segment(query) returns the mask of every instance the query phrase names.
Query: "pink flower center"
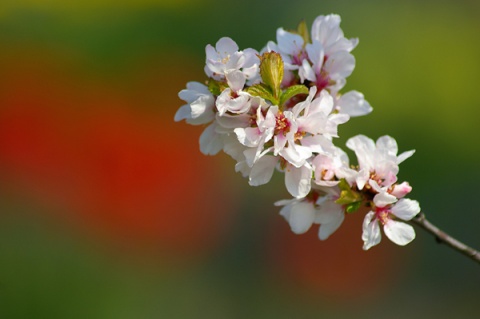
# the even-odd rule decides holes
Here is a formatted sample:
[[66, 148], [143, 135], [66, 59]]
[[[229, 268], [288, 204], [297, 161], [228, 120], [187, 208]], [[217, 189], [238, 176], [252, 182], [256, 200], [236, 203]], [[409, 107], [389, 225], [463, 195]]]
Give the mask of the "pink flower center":
[[317, 77], [316, 85], [317, 87], [317, 92], [321, 92], [324, 89], [331, 84], [332, 84], [328, 75], [323, 69]]
[[301, 66], [304, 59], [308, 59], [306, 58], [308, 57], [306, 51], [302, 50], [297, 55], [293, 55], [292, 58], [292, 63], [295, 65]]
[[382, 225], [385, 225], [391, 218], [391, 212], [385, 207], [381, 207], [383, 208], [376, 208], [376, 210], [375, 215]]
[[279, 113], [279, 114], [276, 118], [276, 124], [274, 132], [275, 135], [282, 134], [285, 136], [290, 130], [290, 124], [289, 120], [285, 117], [283, 113]]

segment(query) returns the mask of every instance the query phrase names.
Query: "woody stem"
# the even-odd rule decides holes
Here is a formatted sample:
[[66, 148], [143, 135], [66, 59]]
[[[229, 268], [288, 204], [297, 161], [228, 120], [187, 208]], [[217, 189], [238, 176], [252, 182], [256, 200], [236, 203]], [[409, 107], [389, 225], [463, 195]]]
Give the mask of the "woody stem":
[[480, 263], [480, 252], [468, 246], [447, 234], [431, 223], [427, 220], [424, 213], [419, 213], [416, 217], [412, 219], [412, 222], [418, 225], [435, 236], [436, 240], [440, 243], [443, 243], [447, 245], [465, 255], [477, 262]]

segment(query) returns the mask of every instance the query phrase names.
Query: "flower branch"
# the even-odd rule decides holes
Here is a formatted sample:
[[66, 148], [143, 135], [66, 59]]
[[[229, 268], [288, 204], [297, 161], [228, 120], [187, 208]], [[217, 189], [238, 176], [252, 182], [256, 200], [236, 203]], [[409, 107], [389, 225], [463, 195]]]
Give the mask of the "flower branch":
[[236, 161], [235, 170], [247, 178], [251, 186], [267, 185], [275, 171], [285, 174], [285, 187], [293, 198], [276, 201], [276, 205], [294, 233], [299, 234], [307, 232], [314, 224], [318, 225], [318, 238], [324, 241], [337, 230], [348, 214], [361, 213], [359, 207], [368, 208], [363, 223], [363, 249], [367, 250], [379, 244], [383, 234], [391, 241], [402, 246], [410, 243], [415, 237], [415, 232], [409, 221], [415, 223], [432, 233], [440, 240], [480, 262], [478, 252], [445, 234], [426, 220], [417, 201], [405, 197], [413, 190], [408, 182], [400, 182], [397, 177], [400, 164], [414, 154], [414, 150], [400, 153], [395, 138], [383, 135], [375, 141], [360, 134], [347, 140], [346, 146], [355, 153], [357, 164], [351, 165], [347, 154], [333, 142], [338, 136], [338, 126], [348, 122], [352, 118], [369, 114], [373, 109], [361, 93], [356, 91], [341, 92], [355, 67], [355, 59], [351, 52], [358, 45], [358, 39], [345, 37], [340, 27], [340, 17], [334, 14], [315, 18], [310, 33], [304, 21], [293, 31], [287, 31], [282, 28], [277, 29], [275, 42], [269, 41], [260, 52], [250, 48], [241, 50], [231, 38], [223, 37], [214, 46], [206, 45], [205, 74], [207, 78], [205, 82], [189, 82], [186, 89], [179, 92], [179, 97], [186, 102], [175, 114], [175, 120], [206, 127], [200, 138], [200, 151], [206, 155], [215, 155], [222, 150]]
[[434, 235], [438, 243], [443, 243], [452, 248], [472, 259], [480, 264], [480, 252], [468, 246], [454, 238], [437, 227], [427, 220], [424, 213], [420, 213], [414, 218], [411, 221], [424, 229]]

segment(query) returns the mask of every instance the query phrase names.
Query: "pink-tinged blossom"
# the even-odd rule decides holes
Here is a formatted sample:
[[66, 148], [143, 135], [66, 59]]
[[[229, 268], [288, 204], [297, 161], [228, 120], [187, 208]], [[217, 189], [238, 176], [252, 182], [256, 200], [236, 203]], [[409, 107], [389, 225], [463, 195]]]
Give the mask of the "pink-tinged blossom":
[[362, 239], [364, 242], [363, 249], [367, 250], [381, 242], [381, 235], [380, 226], [383, 226], [384, 234], [395, 244], [403, 246], [411, 242], [415, 237], [415, 232], [412, 226], [396, 220], [397, 219], [408, 221], [417, 215], [420, 211], [420, 207], [417, 201], [403, 198], [397, 201], [396, 197], [386, 192], [382, 192], [375, 195], [374, 200], [375, 208], [364, 217]]
[[299, 75], [302, 82], [306, 80], [315, 83], [319, 91], [326, 88], [332, 91], [341, 89], [345, 85], [347, 77], [351, 75], [355, 67], [355, 58], [350, 53], [358, 43], [358, 39], [346, 39], [340, 27], [340, 17], [337, 15], [318, 16], [312, 25], [311, 34], [312, 43], [307, 44], [305, 47], [307, 53], [308, 59], [303, 59], [299, 71]]
[[187, 88], [179, 92], [178, 97], [188, 103], [181, 107], [176, 113], [174, 119], [176, 121], [184, 120], [191, 125], [199, 125], [211, 122], [215, 116], [214, 110], [215, 100], [213, 96], [205, 85], [197, 82], [187, 82]]
[[227, 82], [229, 88], [224, 89], [217, 99], [215, 104], [217, 109], [220, 116], [223, 116], [227, 112], [238, 114], [245, 113], [249, 111], [251, 106], [251, 96], [247, 93], [243, 91], [246, 79], [244, 74], [242, 72], [234, 70], [235, 71], [229, 71], [225, 74]]
[[342, 30], [340, 27], [341, 19], [339, 15], [333, 14], [324, 16], [322, 15], [317, 17], [312, 24], [311, 33], [312, 42], [319, 42], [325, 50], [325, 54], [330, 55], [336, 52], [341, 51], [351, 52], [358, 44], [358, 39], [354, 38], [350, 39], [346, 39]]
[[331, 147], [324, 146], [325, 152], [320, 153], [311, 161], [314, 168], [314, 181], [317, 185], [330, 187], [338, 184], [340, 179], [344, 178], [350, 184], [354, 183], [356, 175], [356, 171], [355, 171], [349, 167], [349, 160], [347, 154], [339, 148], [331, 144]]
[[358, 160], [360, 170], [356, 181], [358, 187], [361, 191], [366, 184], [372, 185], [368, 182], [373, 180], [382, 188], [392, 186], [397, 180], [397, 174], [399, 170], [398, 165], [413, 154], [414, 150], [405, 152], [397, 156], [398, 150], [396, 141], [391, 136], [383, 136], [378, 139], [376, 143], [371, 139], [363, 135], [358, 135], [347, 140], [347, 147], [354, 151]]
[[[250, 113], [250, 125], [236, 128], [232, 131], [235, 133], [240, 144], [250, 148], [255, 148], [244, 152], [250, 167], [262, 156], [266, 154], [269, 150], [264, 150], [264, 145], [273, 138], [275, 123], [275, 118], [269, 109], [266, 111], [267, 104], [261, 98], [255, 98], [251, 100], [255, 103]], [[252, 112], [254, 108], [255, 112]]]
[[349, 116], [345, 114], [332, 114], [333, 104], [333, 98], [325, 91], [321, 92], [318, 98], [314, 98], [316, 92], [316, 88], [312, 87], [306, 100], [297, 104], [289, 111], [279, 111], [277, 106], [273, 106], [268, 110], [275, 116], [274, 145], [274, 155], [279, 155], [296, 167], [300, 167], [316, 152], [320, 151], [324, 140], [320, 136], [328, 138], [337, 137], [337, 126], [348, 121]]
[[404, 182], [400, 184], [395, 184], [393, 188], [389, 193], [397, 198], [402, 198], [406, 196], [407, 194], [411, 192], [412, 188], [409, 184], [408, 182]]
[[[350, 117], [345, 114], [332, 114], [333, 106], [333, 98], [325, 91], [321, 93], [319, 97], [314, 99], [316, 88], [312, 87], [306, 100], [297, 104], [291, 110], [280, 111], [277, 105], [269, 107], [267, 111], [263, 108], [258, 108], [255, 117], [255, 125], [238, 127], [233, 130], [241, 144], [247, 147], [243, 153], [245, 160], [237, 168], [244, 173], [248, 172], [250, 185], [260, 185], [269, 181], [277, 164], [282, 161], [282, 166], [285, 172], [285, 181], [287, 189], [294, 197], [300, 198], [306, 196], [310, 190], [313, 168], [310, 162], [314, 153], [326, 152], [326, 148], [333, 149], [331, 141], [332, 136], [337, 136], [337, 125], [347, 121]], [[251, 168], [250, 172], [245, 168], [245, 164]], [[266, 156], [273, 156], [266, 159], [261, 159]], [[257, 165], [259, 160], [263, 161]], [[269, 141], [273, 140], [273, 144]]]
[[266, 47], [263, 51], [274, 51], [280, 54], [284, 62], [284, 66], [286, 70], [298, 70], [299, 66], [302, 64], [302, 60], [306, 58], [306, 53], [304, 47], [304, 39], [298, 34], [286, 31], [282, 28], [278, 28], [276, 33], [277, 43], [269, 41]]
[[346, 83], [345, 79], [352, 74], [355, 67], [355, 59], [352, 54], [346, 51], [341, 51], [335, 52], [328, 56], [325, 53], [323, 48], [319, 42], [315, 42], [311, 44], [307, 44], [306, 48], [308, 55], [308, 59], [303, 60], [301, 68], [299, 70], [299, 75], [302, 83], [307, 80], [315, 84], [319, 91], [324, 89], [337, 90], [341, 89]]
[[251, 84], [259, 79], [259, 64], [258, 51], [251, 49], [247, 49], [243, 51], [239, 51], [238, 45], [231, 39], [227, 37], [222, 37], [216, 44], [215, 49], [212, 45], [207, 45], [206, 50], [206, 60], [205, 73], [210, 77], [216, 80], [224, 80], [226, 72], [237, 71], [241, 70], [248, 81]]
[[287, 86], [294, 81], [295, 77], [294, 71], [298, 70], [301, 65], [303, 60], [307, 58], [307, 55], [304, 46], [304, 39], [298, 34], [286, 31], [282, 28], [278, 28], [276, 33], [277, 43], [269, 41], [266, 47], [261, 52], [269, 52], [273, 51], [280, 54], [284, 63], [284, 77], [282, 81], [282, 86]]

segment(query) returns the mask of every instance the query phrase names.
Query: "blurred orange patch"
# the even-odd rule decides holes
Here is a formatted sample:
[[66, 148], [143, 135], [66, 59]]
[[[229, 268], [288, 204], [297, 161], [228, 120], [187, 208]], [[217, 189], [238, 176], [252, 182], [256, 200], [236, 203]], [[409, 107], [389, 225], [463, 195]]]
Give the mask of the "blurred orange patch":
[[276, 276], [284, 276], [294, 283], [314, 292], [314, 296], [321, 294], [323, 298], [336, 302], [343, 303], [347, 299], [352, 302], [362, 302], [367, 299], [377, 296], [398, 278], [397, 274], [401, 269], [407, 254], [404, 247], [398, 247], [393, 244], [384, 236], [381, 243], [367, 251], [362, 250], [363, 243], [361, 239], [362, 227], [362, 222], [366, 212], [359, 211], [346, 216], [345, 220], [338, 230], [325, 241], [319, 241], [317, 234], [319, 225], [314, 225], [306, 234], [296, 235], [289, 229], [288, 223], [281, 218], [272, 234], [272, 248], [270, 250]]
[[[218, 168], [219, 159], [204, 156], [199, 152], [198, 137], [203, 129], [173, 122], [173, 114], [182, 103], [175, 94], [185, 86], [177, 86], [179, 82], [185, 83], [185, 70], [175, 73], [180, 79], [171, 80], [152, 75], [153, 69], [139, 70], [136, 77], [142, 83], [129, 83], [130, 93], [94, 77], [92, 81], [84, 74], [66, 73], [73, 70], [71, 63], [54, 56], [24, 54], [20, 53], [5, 54], [2, 58], [0, 87], [0, 171], [4, 179], [3, 184], [22, 196], [35, 199], [53, 211], [68, 212], [74, 223], [86, 224], [88, 230], [115, 240], [122, 245], [137, 249], [148, 247], [180, 256], [201, 255], [216, 246], [228, 227], [233, 205], [233, 192], [223, 186], [226, 182]], [[144, 92], [153, 92], [157, 95], [138, 99]], [[152, 105], [152, 101], [162, 100], [163, 105]], [[144, 80], [155, 77], [160, 81]]]

